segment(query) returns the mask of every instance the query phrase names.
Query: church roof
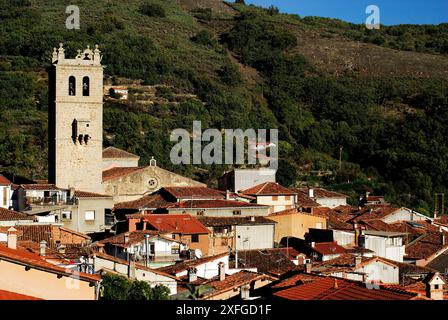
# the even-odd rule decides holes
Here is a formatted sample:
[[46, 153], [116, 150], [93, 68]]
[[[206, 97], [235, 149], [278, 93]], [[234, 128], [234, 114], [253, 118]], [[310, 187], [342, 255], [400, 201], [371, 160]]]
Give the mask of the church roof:
[[111, 159], [124, 158], [128, 159], [130, 158], [135, 159], [139, 159], [140, 157], [136, 155], [118, 148], [114, 147], [108, 147], [103, 150], [103, 159]]
[[110, 169], [103, 171], [102, 175], [103, 177], [103, 181], [113, 180], [114, 179], [131, 174], [135, 172], [143, 169], [147, 167], [115, 167]]

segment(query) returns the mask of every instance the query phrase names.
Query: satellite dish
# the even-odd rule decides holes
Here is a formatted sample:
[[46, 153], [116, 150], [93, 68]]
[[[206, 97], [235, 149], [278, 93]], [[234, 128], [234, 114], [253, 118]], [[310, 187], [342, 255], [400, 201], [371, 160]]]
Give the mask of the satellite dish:
[[194, 254], [195, 252], [195, 257], [198, 259], [202, 258], [202, 254], [203, 255], [200, 249], [195, 249]]

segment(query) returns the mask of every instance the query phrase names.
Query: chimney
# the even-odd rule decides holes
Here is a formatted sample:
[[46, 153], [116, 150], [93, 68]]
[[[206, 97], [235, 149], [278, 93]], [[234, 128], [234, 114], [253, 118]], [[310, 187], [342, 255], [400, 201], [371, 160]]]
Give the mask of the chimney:
[[411, 208], [410, 215], [410, 220], [413, 221], [414, 219], [414, 212]]
[[125, 244], [129, 242], [129, 238], [130, 234], [131, 233], [127, 232], [124, 234], [124, 242]]
[[246, 284], [247, 285], [243, 285], [240, 290], [241, 299], [245, 300], [250, 298], [250, 285]]
[[308, 193], [309, 193], [309, 197], [312, 198], [314, 198], [314, 189], [313, 188], [309, 188]]
[[135, 258], [134, 254], [130, 254], [129, 258], [129, 262], [128, 277], [131, 279], [135, 279], [136, 275], [136, 265]]
[[311, 247], [314, 248], [315, 246], [315, 242], [313, 242], [315, 241], [311, 242]]
[[69, 199], [72, 200], [74, 198], [75, 194], [75, 188], [71, 187], [69, 189]]
[[17, 240], [18, 234], [17, 236], [18, 230], [13, 227], [12, 227], [7, 230], [7, 247], [11, 249], [17, 249]]
[[305, 271], [308, 275], [309, 274], [312, 272], [312, 263], [306, 263], [305, 266]]
[[220, 262], [218, 265], [219, 269], [219, 279], [220, 281], [224, 281], [226, 277], [225, 270], [225, 266], [224, 262]]
[[441, 239], [441, 243], [444, 247], [446, 244], [446, 237], [444, 232], [442, 232]]
[[98, 248], [98, 252], [103, 253], [104, 253], [104, 247], [105, 245], [101, 243], [99, 243], [97, 244]]
[[338, 284], [337, 279], [334, 279], [334, 289], [338, 289]]
[[250, 216], [250, 220], [251, 222], [255, 222], [255, 216]]
[[193, 282], [197, 280], [197, 272], [196, 268], [192, 267], [188, 269], [188, 280], [189, 282]]
[[226, 200], [229, 200], [230, 198], [230, 191], [228, 190], [226, 190]]
[[43, 241], [40, 241], [39, 251], [39, 255], [41, 256], [45, 256], [46, 254], [46, 246], [47, 242], [45, 240], [41, 240]]
[[358, 225], [356, 222], [353, 224], [354, 232], [354, 238], [355, 246], [358, 246], [359, 244], [359, 230]]
[[355, 268], [358, 268], [362, 262], [362, 257], [360, 256], [356, 256], [355, 259]]

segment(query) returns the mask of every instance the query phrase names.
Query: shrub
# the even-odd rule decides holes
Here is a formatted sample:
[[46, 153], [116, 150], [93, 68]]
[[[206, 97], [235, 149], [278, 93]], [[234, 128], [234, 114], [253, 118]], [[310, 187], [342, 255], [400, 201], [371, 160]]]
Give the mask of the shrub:
[[149, 2], [144, 4], [140, 7], [140, 12], [145, 15], [152, 17], [165, 17], [166, 15], [165, 9], [159, 4]]

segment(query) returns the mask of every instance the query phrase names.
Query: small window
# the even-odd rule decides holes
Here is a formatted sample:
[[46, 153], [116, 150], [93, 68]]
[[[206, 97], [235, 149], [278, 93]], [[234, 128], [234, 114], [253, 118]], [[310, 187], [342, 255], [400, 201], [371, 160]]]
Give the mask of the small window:
[[72, 212], [70, 211], [62, 211], [62, 220], [71, 220], [72, 218]]
[[86, 221], [90, 221], [95, 220], [95, 211], [85, 211], [85, 219]]
[[272, 201], [278, 201], [278, 196], [272, 196]]
[[83, 86], [82, 88], [83, 96], [89, 96], [90, 85], [89, 81], [89, 77], [85, 76], [83, 79]]
[[68, 91], [70, 96], [75, 96], [76, 94], [76, 78], [74, 76], [70, 76], [69, 78]]
[[199, 235], [195, 234], [193, 235], [191, 235], [191, 242], [194, 243], [198, 243], [199, 241]]
[[435, 284], [434, 287], [435, 290], [438, 290], [439, 289], [439, 285], [437, 284]]
[[234, 210], [233, 213], [233, 215], [241, 215], [241, 210]]
[[197, 216], [204, 216], [204, 211], [197, 211]]

